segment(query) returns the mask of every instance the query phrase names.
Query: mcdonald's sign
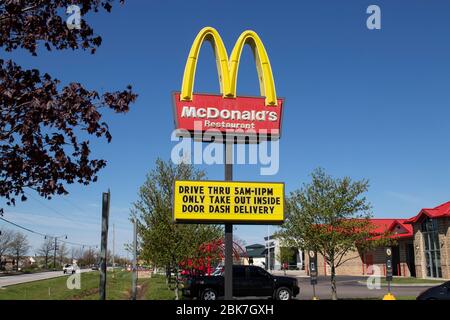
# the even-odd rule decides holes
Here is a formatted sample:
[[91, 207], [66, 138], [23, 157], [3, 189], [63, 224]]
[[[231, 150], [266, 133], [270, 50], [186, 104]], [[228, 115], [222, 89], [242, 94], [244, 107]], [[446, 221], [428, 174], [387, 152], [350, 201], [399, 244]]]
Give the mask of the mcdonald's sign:
[[[181, 91], [173, 94], [175, 114], [175, 125], [178, 132], [184, 131], [195, 132], [199, 131], [204, 132], [211, 129], [224, 133], [253, 137], [263, 140], [275, 139], [280, 137], [282, 109], [284, 100], [277, 97], [274, 80], [270, 63], [266, 50], [259, 36], [253, 31], [244, 31], [237, 40], [229, 58], [224, 44], [217, 30], [211, 27], [205, 27], [199, 32], [192, 45], [186, 64], [183, 77]], [[193, 93], [196, 69], [199, 54], [202, 44], [206, 41], [210, 42], [213, 48], [216, 60], [221, 95]], [[253, 51], [259, 80], [261, 97], [251, 97], [237, 96], [236, 92], [238, 71], [241, 56], [244, 45], [249, 45]]]

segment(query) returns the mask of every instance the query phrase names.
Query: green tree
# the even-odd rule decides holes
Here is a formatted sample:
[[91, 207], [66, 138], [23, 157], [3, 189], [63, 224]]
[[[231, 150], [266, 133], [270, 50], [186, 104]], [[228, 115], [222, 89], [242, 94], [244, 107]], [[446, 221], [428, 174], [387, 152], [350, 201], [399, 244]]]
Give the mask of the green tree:
[[173, 188], [175, 180], [202, 180], [205, 176], [204, 171], [195, 170], [192, 165], [182, 164], [177, 165], [158, 159], [155, 168], [148, 174], [145, 182], [139, 191], [139, 199], [134, 203], [131, 215], [138, 219], [138, 233], [140, 240], [140, 259], [148, 260], [154, 267], [165, 268], [167, 277], [167, 283], [170, 283], [172, 271], [175, 275], [175, 284], [174, 289], [177, 300], [178, 298], [179, 281], [178, 277], [180, 264], [184, 259], [195, 256], [200, 245], [222, 237], [224, 231], [220, 226], [200, 224], [175, 224], [172, 219], [173, 199]]
[[54, 249], [54, 243], [53, 238], [46, 238], [40, 247], [38, 248], [37, 253], [39, 255], [44, 258], [44, 261], [45, 269], [48, 269], [48, 263], [50, 259], [52, 256]]
[[287, 213], [286, 221], [282, 226], [279, 235], [284, 241], [305, 250], [314, 250], [322, 255], [331, 268], [331, 283], [332, 299], [337, 300], [336, 275], [336, 269], [351, 258], [348, 253], [356, 249], [365, 251], [389, 242], [388, 234], [381, 235], [375, 240], [373, 236], [373, 226], [370, 221], [371, 215], [371, 206], [364, 194], [368, 189], [369, 185], [368, 180], [354, 181], [348, 177], [334, 179], [319, 168], [311, 174], [312, 182], [304, 184], [302, 188], [291, 193], [286, 203]]
[[61, 243], [58, 247], [58, 257], [60, 266], [63, 266], [65, 263], [67, 259], [68, 251], [68, 249], [65, 243]]
[[[49, 51], [80, 50], [89, 50], [93, 55], [103, 40], [87, 22], [95, 20], [93, 14], [103, 10], [110, 13], [114, 0], [1, 0], [0, 5], [0, 185], [0, 195], [8, 205], [15, 205], [17, 198], [27, 201], [26, 190], [31, 189], [43, 197], [49, 199], [56, 194], [68, 194], [67, 185], [75, 182], [86, 185], [96, 181], [98, 172], [106, 166], [106, 160], [93, 158], [91, 146], [95, 138], [104, 137], [107, 142], [111, 142], [112, 137], [105, 119], [106, 110], [111, 110], [117, 113], [126, 113], [137, 97], [130, 86], [118, 91], [100, 92], [87, 88], [77, 81], [73, 81], [64, 85], [57, 79], [48, 74], [37, 69], [25, 69], [11, 60], [3, 60], [4, 52], [15, 58], [16, 51], [37, 56], [44, 48]], [[82, 17], [79, 28], [69, 28], [66, 23], [68, 16], [64, 13], [72, 5], [78, 5]], [[0, 206], [0, 214], [4, 210]], [[89, 15], [90, 19], [83, 18]]]
[[10, 252], [15, 258], [15, 269], [18, 270], [19, 268], [19, 264], [20, 260], [24, 258], [24, 257], [27, 253], [29, 251], [30, 247], [27, 237], [22, 233], [17, 231], [14, 235], [10, 245]]
[[12, 230], [4, 229], [0, 229], [0, 271], [3, 270], [3, 258], [6, 253], [10, 250], [11, 244], [12, 241], [14, 237], [14, 233]]

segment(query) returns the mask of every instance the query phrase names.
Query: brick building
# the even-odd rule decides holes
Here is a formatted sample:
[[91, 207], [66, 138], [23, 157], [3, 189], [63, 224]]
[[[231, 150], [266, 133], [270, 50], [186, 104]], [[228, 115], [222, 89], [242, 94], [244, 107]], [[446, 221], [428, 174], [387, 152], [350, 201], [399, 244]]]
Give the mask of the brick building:
[[426, 278], [426, 277], [450, 279], [450, 202], [447, 202], [434, 208], [427, 209], [422, 209], [416, 216], [409, 219], [405, 222], [412, 225], [414, 237], [415, 261], [417, 277]]
[[[439, 278], [450, 279], [450, 201], [434, 208], [421, 210], [417, 215], [409, 219], [371, 219], [377, 233], [382, 233], [387, 230], [391, 232], [397, 241], [397, 245], [392, 247], [393, 275], [398, 276], [428, 278]], [[385, 275], [385, 248], [381, 247], [371, 251], [362, 252], [356, 248], [344, 257], [345, 262], [335, 270], [337, 275], [370, 275], [377, 271]], [[320, 275], [330, 275], [331, 269], [322, 256], [318, 255], [317, 268]], [[306, 255], [306, 267], [309, 263], [307, 254]]]

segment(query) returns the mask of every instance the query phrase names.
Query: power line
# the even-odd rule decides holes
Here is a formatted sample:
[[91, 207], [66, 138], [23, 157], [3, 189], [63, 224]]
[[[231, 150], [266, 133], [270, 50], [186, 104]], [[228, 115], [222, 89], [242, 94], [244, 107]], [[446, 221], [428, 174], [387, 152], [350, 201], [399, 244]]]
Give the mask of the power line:
[[52, 207], [41, 201], [36, 198], [27, 192], [26, 191], [26, 195], [43, 206], [52, 211], [61, 217], [65, 219], [78, 224], [79, 225], [83, 225], [82, 223], [73, 219], [69, 216], [62, 213]]
[[79, 211], [88, 215], [90, 215], [90, 213], [89, 213], [82, 208], [76, 204], [74, 202], [70, 201], [64, 197], [61, 198], [61, 199], [69, 204], [73, 207], [77, 209]]
[[79, 243], [67, 241], [65, 240], [58, 240], [61, 242], [72, 245], [84, 247], [90, 247], [88, 248], [94, 247], [98, 248], [98, 245], [91, 245]]
[[0, 217], [0, 219], [19, 228], [32, 233], [40, 235], [46, 237], [47, 235], [30, 229], [17, 224], [6, 219], [2, 217]]
[[[42, 234], [44, 233], [39, 232], [23, 226], [16, 223], [8, 220], [2, 217], [0, 217], [0, 220], [15, 226], [21, 229], [29, 232], [35, 234], [42, 236], [45, 238], [47, 237], [52, 238], [58, 238], [61, 236], [55, 236], [47, 234]], [[73, 242], [62, 240], [60, 239], [59, 241], [64, 243], [77, 246], [88, 247], [99, 247], [96, 245], [92, 245], [80, 243]]]

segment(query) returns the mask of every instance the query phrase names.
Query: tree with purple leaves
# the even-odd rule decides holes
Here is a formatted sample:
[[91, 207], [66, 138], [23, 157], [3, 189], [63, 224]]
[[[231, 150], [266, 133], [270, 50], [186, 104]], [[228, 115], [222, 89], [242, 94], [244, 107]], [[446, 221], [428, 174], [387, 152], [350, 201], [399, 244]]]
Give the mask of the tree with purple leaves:
[[[105, 138], [108, 143], [112, 138], [106, 122], [102, 121], [102, 110], [110, 109], [117, 113], [126, 113], [137, 97], [129, 84], [124, 90], [102, 93], [86, 88], [81, 83], [73, 82], [63, 87], [59, 81], [48, 74], [36, 69], [26, 70], [11, 60], [0, 60], [0, 196], [6, 198], [8, 205], [14, 205], [18, 196], [24, 202], [26, 189], [33, 189], [41, 196], [49, 199], [56, 194], [68, 194], [65, 185], [77, 182], [86, 185], [97, 180], [97, 174], [106, 164], [105, 159], [92, 159], [89, 138]], [[103, 41], [85, 21], [81, 19], [79, 28], [69, 28], [66, 24], [65, 17], [60, 16], [61, 11], [72, 5], [78, 5], [81, 15], [102, 10], [111, 12], [113, 0], [8, 0], [0, 2], [0, 47], [7, 52], [18, 50], [28, 51], [32, 56], [37, 56], [40, 45], [49, 50], [88, 50], [93, 54]]]

